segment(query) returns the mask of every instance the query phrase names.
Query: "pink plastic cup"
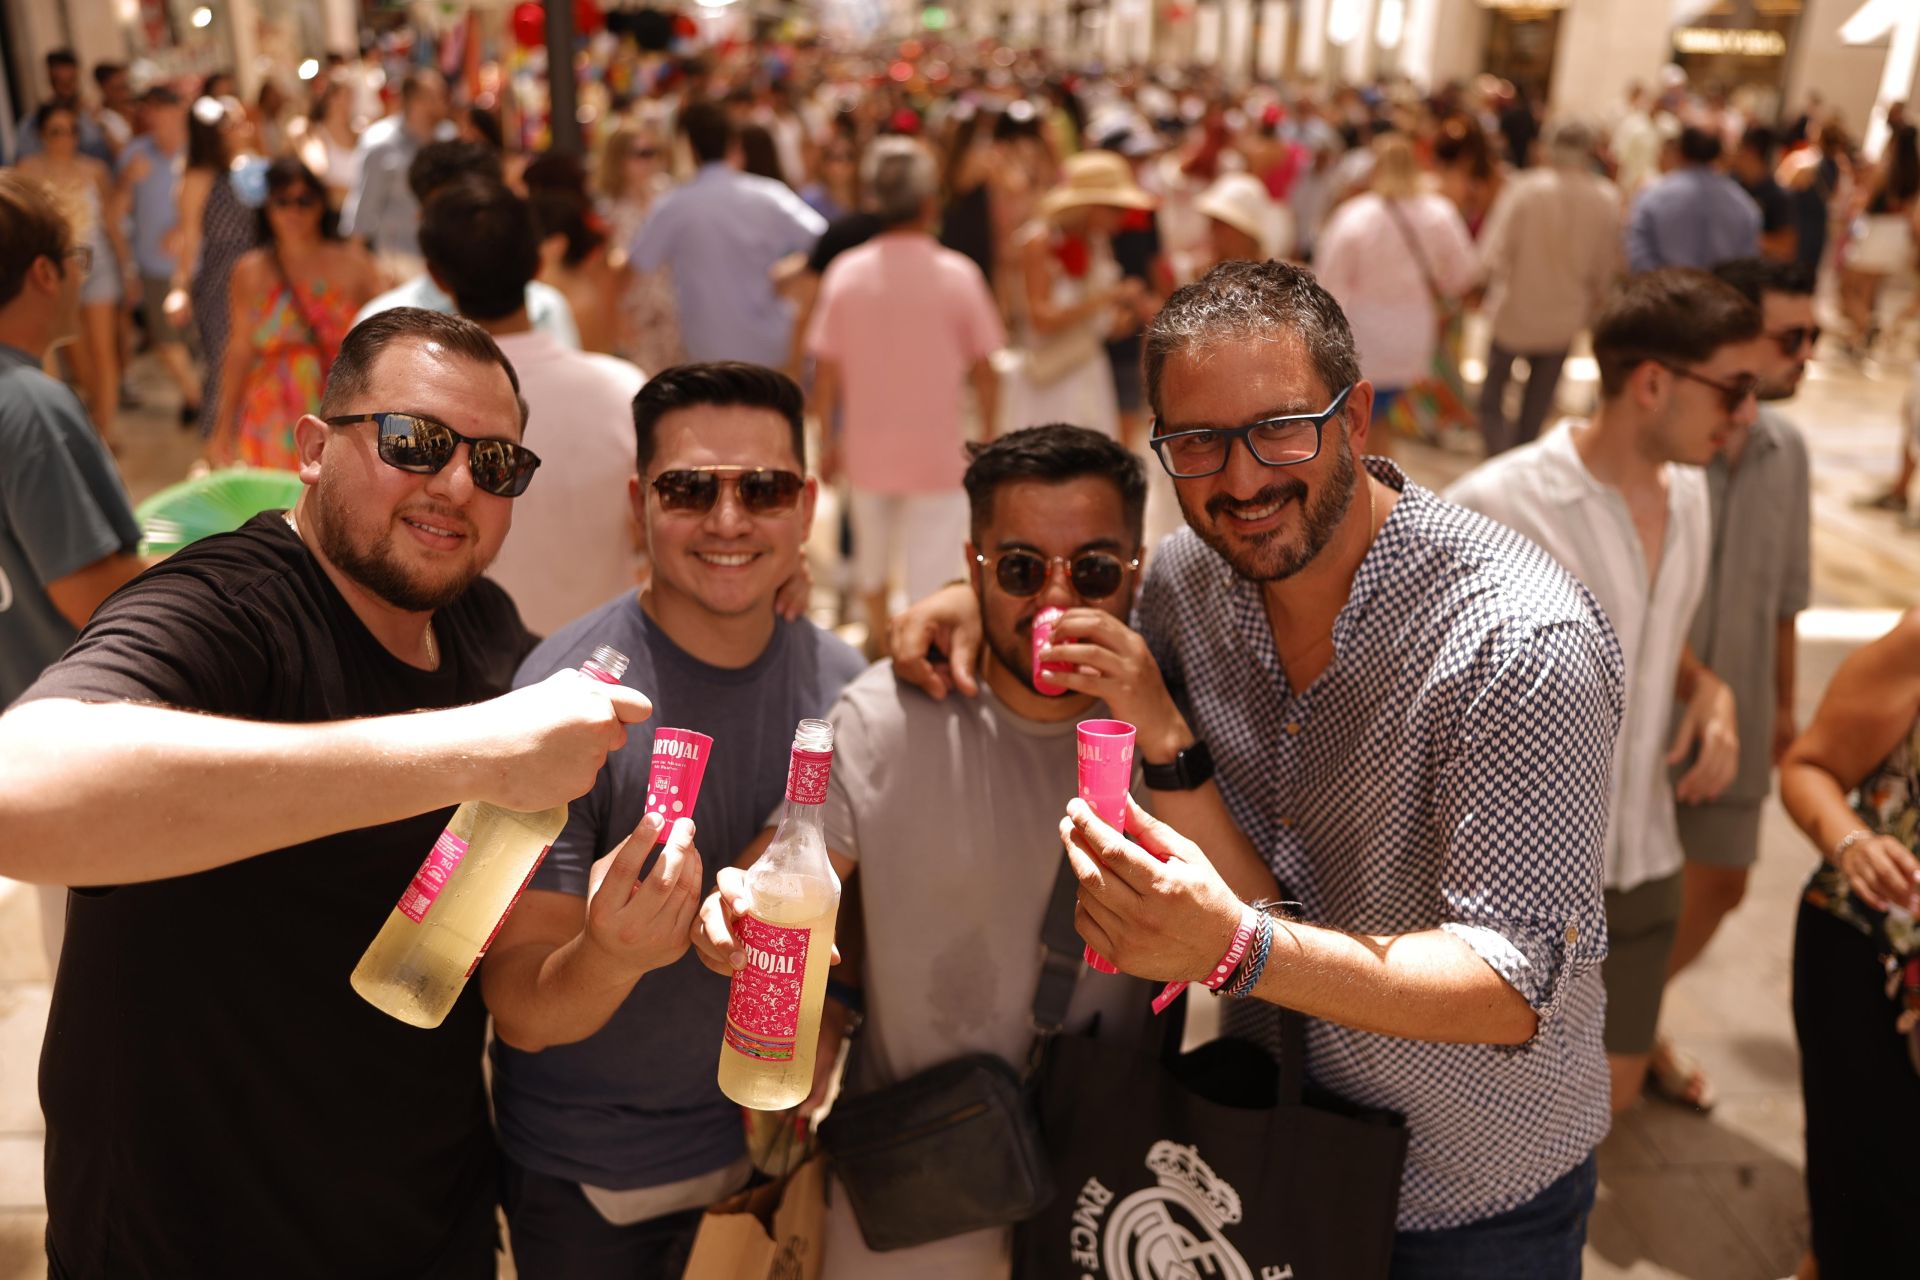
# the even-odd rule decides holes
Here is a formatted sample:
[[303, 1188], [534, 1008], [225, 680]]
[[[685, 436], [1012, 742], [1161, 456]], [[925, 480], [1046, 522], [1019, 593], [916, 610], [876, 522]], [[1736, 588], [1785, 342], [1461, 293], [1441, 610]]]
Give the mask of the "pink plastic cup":
[[712, 738], [693, 731], [663, 727], [655, 731], [645, 811], [661, 815], [665, 820], [660, 837], [664, 841], [675, 819], [692, 816], [712, 745]]
[[[1126, 829], [1126, 801], [1132, 773], [1136, 731], [1133, 725], [1118, 720], [1088, 720], [1077, 725], [1078, 775], [1078, 794], [1100, 818], [1123, 834]], [[1110, 974], [1119, 972], [1114, 965], [1089, 946], [1084, 951], [1085, 962], [1097, 971]]]
[[1068, 664], [1043, 664], [1039, 653], [1052, 641], [1054, 629], [1064, 610], [1057, 607], [1047, 607], [1038, 612], [1033, 621], [1031, 634], [1032, 682], [1035, 691], [1048, 696], [1061, 696], [1071, 691], [1047, 678], [1046, 672], [1069, 670]]

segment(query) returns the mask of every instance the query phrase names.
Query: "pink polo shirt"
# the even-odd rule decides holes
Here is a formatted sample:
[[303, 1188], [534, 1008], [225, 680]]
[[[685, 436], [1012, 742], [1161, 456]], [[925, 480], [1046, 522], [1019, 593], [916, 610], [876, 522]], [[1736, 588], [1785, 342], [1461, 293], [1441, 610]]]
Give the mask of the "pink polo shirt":
[[1005, 332], [986, 281], [973, 261], [919, 232], [888, 232], [834, 259], [823, 276], [807, 340], [808, 353], [838, 365], [843, 386], [842, 459], [851, 486], [870, 493], [909, 494], [958, 489], [965, 469], [963, 409], [967, 373], [974, 364], [1005, 344]]

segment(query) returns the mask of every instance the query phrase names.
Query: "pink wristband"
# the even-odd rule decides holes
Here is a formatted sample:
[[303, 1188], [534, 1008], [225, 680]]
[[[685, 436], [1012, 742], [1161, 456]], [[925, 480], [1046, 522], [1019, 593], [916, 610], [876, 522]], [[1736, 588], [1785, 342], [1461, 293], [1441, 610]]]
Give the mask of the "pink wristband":
[[[1207, 988], [1218, 991], [1242, 961], [1257, 927], [1257, 915], [1251, 906], [1243, 906], [1242, 917], [1226, 953], [1203, 982]], [[1151, 1003], [1154, 1014], [1162, 1013], [1190, 984], [1185, 981], [1169, 982]]]

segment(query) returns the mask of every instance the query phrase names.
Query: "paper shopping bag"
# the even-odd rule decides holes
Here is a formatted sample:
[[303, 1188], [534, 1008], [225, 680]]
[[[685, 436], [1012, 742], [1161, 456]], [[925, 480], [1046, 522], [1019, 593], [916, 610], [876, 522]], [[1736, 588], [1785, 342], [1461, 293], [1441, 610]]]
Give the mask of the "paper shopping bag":
[[744, 1191], [709, 1208], [702, 1220], [684, 1280], [819, 1280], [824, 1242], [824, 1159], [816, 1156], [782, 1179]]

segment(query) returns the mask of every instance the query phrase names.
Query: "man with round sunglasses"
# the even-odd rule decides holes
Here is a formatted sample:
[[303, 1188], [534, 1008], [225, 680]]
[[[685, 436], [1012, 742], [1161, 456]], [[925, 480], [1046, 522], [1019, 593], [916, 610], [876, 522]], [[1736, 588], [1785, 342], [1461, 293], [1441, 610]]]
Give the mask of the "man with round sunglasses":
[[[1576, 1277], [1596, 1181], [1592, 1152], [1608, 1127], [1598, 965], [1606, 949], [1600, 884], [1610, 752], [1619, 717], [1623, 658], [1604, 613], [1574, 579], [1524, 538], [1435, 497], [1366, 449], [1375, 405], [1343, 313], [1308, 271], [1290, 264], [1233, 262], [1176, 292], [1148, 328], [1145, 366], [1156, 441], [1188, 525], [1157, 548], [1134, 614], [1141, 647], [1100, 637], [1071, 611], [1042, 659], [1076, 664], [1061, 684], [1103, 694], [1114, 715], [1132, 722], [1154, 813], [1131, 809], [1124, 839], [1075, 799], [1060, 830], [1080, 886], [1076, 922], [1083, 937], [1127, 973], [1157, 981], [1206, 979], [1227, 951], [1249, 900], [1286, 899], [1264, 967], [1225, 1012], [1228, 1031], [1279, 1049], [1278, 1004], [1307, 1015], [1305, 1073], [1323, 1090], [1403, 1115], [1410, 1139], [1396, 1210], [1393, 1275]], [[904, 615], [893, 640], [897, 670], [937, 692], [975, 690], [976, 612], [952, 588]], [[944, 671], [927, 659], [929, 639], [954, 657]]]
[[340, 347], [319, 415], [297, 422], [304, 493], [292, 511], [272, 511], [181, 550], [108, 598], [69, 649], [0, 719], [0, 875], [74, 886], [42, 1063], [51, 1272], [71, 1276], [492, 1277], [498, 1178], [480, 1064], [487, 1014], [474, 983], [434, 1032], [404, 1026], [359, 998], [347, 978], [457, 803], [476, 798], [526, 812], [577, 799], [649, 706], [638, 691], [569, 675], [509, 693], [513, 670], [532, 644], [507, 597], [481, 575], [506, 535], [523, 469], [522, 407], [511, 368], [482, 329], [457, 318], [402, 308], [354, 328]]
[[[1633, 277], [1615, 290], [1595, 322], [1592, 341], [1601, 381], [1599, 406], [1587, 422], [1564, 421], [1539, 440], [1489, 462], [1455, 482], [1447, 497], [1511, 527], [1543, 547], [1599, 598], [1627, 657], [1626, 706], [1614, 755], [1606, 856], [1606, 909], [1609, 949], [1603, 972], [1607, 997], [1605, 1033], [1612, 1110], [1618, 1115], [1638, 1101], [1654, 1058], [1658, 1014], [1683, 913], [1685, 859], [1675, 807], [1712, 803], [1733, 783], [1750, 723], [1736, 724], [1736, 694], [1688, 643], [1688, 632], [1706, 589], [1714, 539], [1705, 466], [1753, 425], [1757, 392], [1774, 350], [1755, 305], [1719, 279], [1691, 268], [1666, 268]], [[1689, 1078], [1666, 1077], [1662, 1090], [1701, 1110], [1712, 1104], [1707, 1084], [1696, 1072]]]
[[[579, 803], [497, 939], [478, 976], [495, 1021], [494, 1101], [507, 1166], [504, 1196], [516, 1266], [526, 1280], [680, 1275], [706, 1206], [742, 1187], [750, 1174], [738, 1108], [720, 1092], [715, 1074], [729, 985], [684, 954], [688, 935], [626, 930], [614, 910], [629, 888], [612, 876], [596, 890], [593, 867], [643, 821], [654, 735], [642, 727]], [[577, 667], [597, 644], [612, 644], [631, 658], [625, 681], [654, 698], [653, 724], [696, 731], [714, 739], [693, 816], [712, 863], [693, 872], [704, 895], [714, 874], [752, 844], [782, 799], [792, 724], [823, 715], [865, 663], [850, 647], [810, 622], [781, 617], [776, 598], [801, 565], [816, 500], [816, 481], [806, 478], [801, 391], [785, 374], [747, 363], [677, 365], [653, 376], [632, 400], [636, 473], [628, 480], [633, 512], [647, 536], [653, 572], [645, 589], [628, 589], [553, 634], [523, 664], [516, 683], [537, 686], [555, 672]], [[665, 859], [650, 856], [638, 871], [650, 901]]]
[[[1807, 449], [1798, 429], [1775, 406], [1795, 395], [1818, 337], [1811, 272], [1791, 261], [1750, 258], [1719, 265], [1712, 273], [1760, 309], [1765, 335], [1756, 394], [1760, 405], [1748, 424], [1738, 417], [1726, 443], [1706, 469], [1711, 511], [1711, 554], [1703, 596], [1688, 639], [1693, 653], [1731, 688], [1740, 723], [1738, 769], [1731, 783], [1714, 799], [1677, 807], [1677, 833], [1685, 855], [1683, 903], [1668, 966], [1669, 981], [1700, 956], [1727, 915], [1742, 902], [1758, 854], [1762, 803], [1771, 791], [1774, 769], [1795, 737], [1796, 616], [1810, 601], [1810, 482]], [[1663, 1037], [1655, 1045], [1647, 1079], [1654, 1092], [1687, 1106], [1707, 1109], [1715, 1102], [1711, 1082], [1698, 1062]]]
[[[852, 960], [832, 972], [808, 1114], [823, 1104], [843, 1039], [858, 1029], [841, 1095], [853, 1099], [970, 1053], [993, 1052], [1018, 1071], [1028, 1062], [1039, 937], [1060, 864], [1050, 828], [1077, 775], [1076, 723], [1109, 714], [1097, 695], [1079, 691], [1051, 697], [1036, 690], [1030, 651], [1034, 616], [1047, 607], [1067, 610], [1059, 625], [1079, 635], [1124, 636], [1138, 581], [1147, 482], [1139, 460], [1116, 441], [1085, 428], [1056, 425], [1026, 428], [974, 449], [964, 479], [971, 519], [969, 590], [986, 630], [979, 698], [935, 700], [878, 665], [847, 686], [832, 710], [836, 757], [825, 810], [827, 848], [846, 889], [836, 937]], [[877, 1253], [867, 1248], [845, 1193], [830, 1196], [821, 1274], [837, 1280], [877, 1280], [905, 1276], [989, 1280], [1005, 1275], [1010, 1231], [980, 1230], [909, 1249]], [[1147, 1027], [1152, 990], [1131, 977], [1085, 972], [1074, 987], [1065, 1030], [1118, 1046], [1135, 1045]], [[744, 963], [731, 928], [746, 903], [741, 871], [728, 869], [703, 907], [695, 936], [701, 958], [723, 976]]]

